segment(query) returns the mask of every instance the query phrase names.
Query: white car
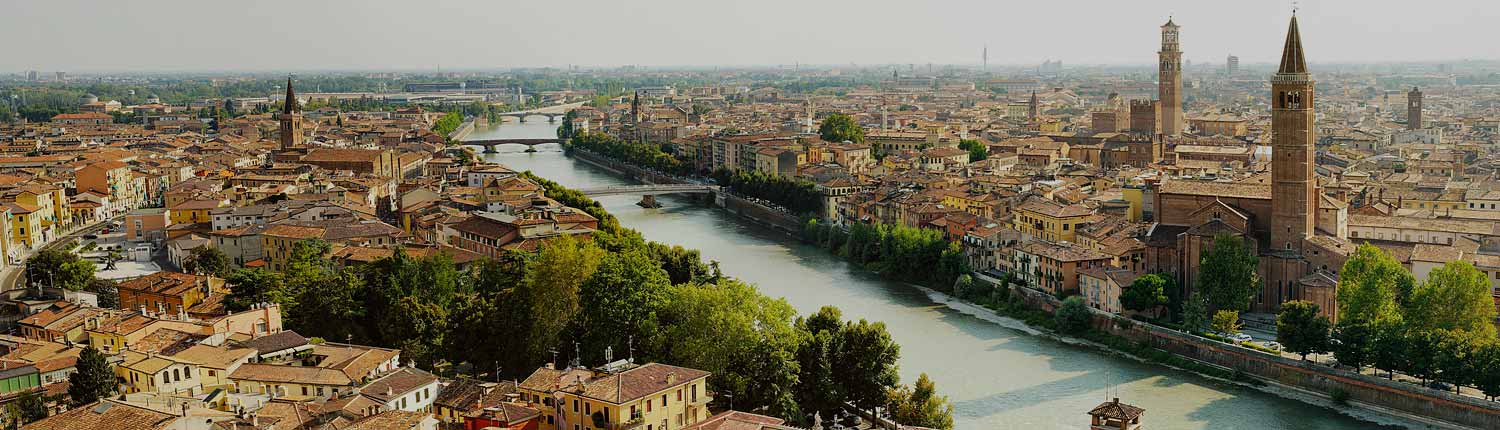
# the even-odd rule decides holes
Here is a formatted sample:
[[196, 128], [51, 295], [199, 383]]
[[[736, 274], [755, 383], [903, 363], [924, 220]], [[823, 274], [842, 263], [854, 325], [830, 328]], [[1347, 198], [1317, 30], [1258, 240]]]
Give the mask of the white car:
[[1227, 337], [1236, 342], [1247, 342], [1252, 340], [1252, 337], [1246, 334], [1242, 333], [1237, 333]]

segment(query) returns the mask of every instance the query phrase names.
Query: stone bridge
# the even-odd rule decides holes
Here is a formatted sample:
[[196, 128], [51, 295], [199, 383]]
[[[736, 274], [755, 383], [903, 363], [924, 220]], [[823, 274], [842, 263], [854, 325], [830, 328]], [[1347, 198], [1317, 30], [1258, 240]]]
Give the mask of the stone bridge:
[[559, 144], [563, 142], [562, 139], [554, 138], [512, 138], [508, 139], [499, 139], [469, 140], [461, 142], [463, 145], [480, 146], [485, 148], [484, 153], [495, 153], [495, 146], [506, 144], [514, 144], [530, 146], [553, 143]]
[[594, 197], [617, 195], [648, 195], [671, 194], [717, 194], [721, 187], [710, 185], [686, 184], [651, 184], [645, 185], [616, 186], [582, 189], [578, 190], [587, 196]]

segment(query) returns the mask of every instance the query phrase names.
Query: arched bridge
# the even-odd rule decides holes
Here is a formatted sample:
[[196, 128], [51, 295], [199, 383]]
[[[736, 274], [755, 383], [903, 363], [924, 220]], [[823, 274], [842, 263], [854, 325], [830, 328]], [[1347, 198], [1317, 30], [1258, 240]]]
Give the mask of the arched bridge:
[[584, 189], [578, 190], [589, 197], [596, 197], [614, 195], [628, 195], [632, 194], [643, 195], [698, 193], [717, 193], [721, 187], [710, 185], [684, 184], [653, 184], [645, 185], [616, 186]]
[[520, 122], [525, 123], [528, 117], [533, 116], [546, 116], [549, 122], [554, 122], [565, 115], [565, 113], [555, 113], [531, 111], [527, 111], [525, 112], [520, 112], [502, 113], [497, 115], [504, 117], [510, 117], [515, 118]]
[[524, 123], [528, 117], [535, 116], [543, 116], [547, 117], [549, 122], [553, 122], [562, 117], [568, 112], [573, 110], [584, 104], [583, 102], [576, 102], [564, 104], [556, 105], [523, 111], [508, 112], [499, 114], [499, 116], [516, 118], [520, 122]]
[[552, 143], [562, 143], [562, 140], [557, 138], [512, 138], [510, 139], [495, 139], [473, 140], [466, 140], [461, 143], [465, 145], [482, 146], [485, 148], [484, 152], [489, 153], [494, 153], [496, 145], [509, 144], [516, 144], [530, 146]]

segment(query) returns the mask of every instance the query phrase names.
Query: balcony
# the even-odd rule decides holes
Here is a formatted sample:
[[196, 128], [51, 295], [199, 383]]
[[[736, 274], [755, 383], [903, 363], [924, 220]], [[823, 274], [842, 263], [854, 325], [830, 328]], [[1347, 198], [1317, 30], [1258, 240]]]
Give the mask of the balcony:
[[701, 396], [697, 396], [694, 398], [690, 398], [688, 402], [689, 406], [702, 406], [707, 404], [713, 401], [713, 397], [709, 393]]
[[630, 430], [642, 427], [644, 424], [644, 416], [639, 412], [632, 414], [630, 419], [613, 427], [614, 430]]

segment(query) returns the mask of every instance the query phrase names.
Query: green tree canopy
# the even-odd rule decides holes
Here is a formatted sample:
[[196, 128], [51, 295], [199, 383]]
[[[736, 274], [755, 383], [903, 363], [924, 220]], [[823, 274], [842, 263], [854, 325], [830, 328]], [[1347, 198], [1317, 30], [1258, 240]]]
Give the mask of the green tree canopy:
[[1440, 329], [1472, 332], [1485, 338], [1495, 338], [1495, 307], [1488, 277], [1466, 261], [1452, 261], [1431, 271], [1426, 281], [1414, 291], [1408, 304], [1405, 316], [1408, 326], [1417, 330], [1433, 330]]
[[1375, 352], [1374, 337], [1375, 333], [1370, 323], [1351, 320], [1340, 320], [1333, 334], [1333, 339], [1338, 342], [1332, 342], [1332, 351], [1336, 360], [1342, 365], [1353, 367], [1357, 370], [1372, 363]]
[[1211, 310], [1229, 310], [1238, 312], [1249, 310], [1250, 301], [1260, 289], [1260, 280], [1257, 272], [1258, 258], [1241, 237], [1229, 235], [1219, 235], [1214, 238], [1212, 246], [1202, 256], [1197, 288], [1203, 292], [1203, 296]]
[[27, 260], [25, 269], [29, 282], [35, 285], [40, 285], [65, 289], [72, 291], [78, 291], [83, 289], [94, 279], [95, 265], [91, 262], [81, 258], [71, 252], [43, 249]]
[[1091, 316], [1088, 308], [1081, 297], [1077, 296], [1071, 296], [1064, 300], [1056, 311], [1054, 316], [1058, 328], [1061, 332], [1071, 334], [1079, 334], [1083, 333], [1089, 329], [1091, 321]]
[[887, 409], [891, 412], [891, 418], [899, 424], [943, 430], [951, 430], [953, 426], [953, 407], [945, 396], [936, 395], [935, 385], [926, 373], [922, 373], [913, 387], [904, 386], [889, 392]]
[[75, 406], [88, 404], [111, 395], [116, 386], [116, 375], [112, 367], [107, 361], [105, 355], [90, 344], [84, 347], [76, 362], [76, 371], [69, 376], [68, 394]]
[[1330, 322], [1327, 317], [1319, 314], [1320, 310], [1317, 304], [1305, 301], [1291, 301], [1282, 304], [1276, 319], [1277, 335], [1277, 340], [1288, 351], [1300, 354], [1305, 361], [1308, 354], [1321, 353], [1327, 351], [1329, 343]]
[[229, 273], [231, 266], [229, 259], [221, 250], [207, 246], [201, 246], [191, 250], [189, 254], [182, 262], [184, 272], [205, 275], [224, 276]]
[[1125, 309], [1142, 312], [1153, 311], [1169, 303], [1166, 290], [1170, 283], [1166, 275], [1152, 273], [1141, 276], [1122, 289], [1119, 299], [1121, 304]]
[[1346, 261], [1342, 268], [1336, 294], [1340, 321], [1375, 322], [1400, 317], [1400, 308], [1398, 304], [1413, 288], [1415, 281], [1411, 273], [1389, 254], [1375, 246], [1367, 243], [1358, 246], [1355, 253]]
[[819, 129], [820, 136], [824, 141], [836, 143], [847, 141], [854, 143], [863, 143], [865, 139], [865, 134], [863, 129], [851, 116], [844, 114], [833, 114], [823, 119]]
[[1230, 310], [1219, 310], [1213, 314], [1211, 325], [1212, 329], [1220, 333], [1231, 334], [1239, 333], [1241, 325], [1239, 321], [1239, 312]]

